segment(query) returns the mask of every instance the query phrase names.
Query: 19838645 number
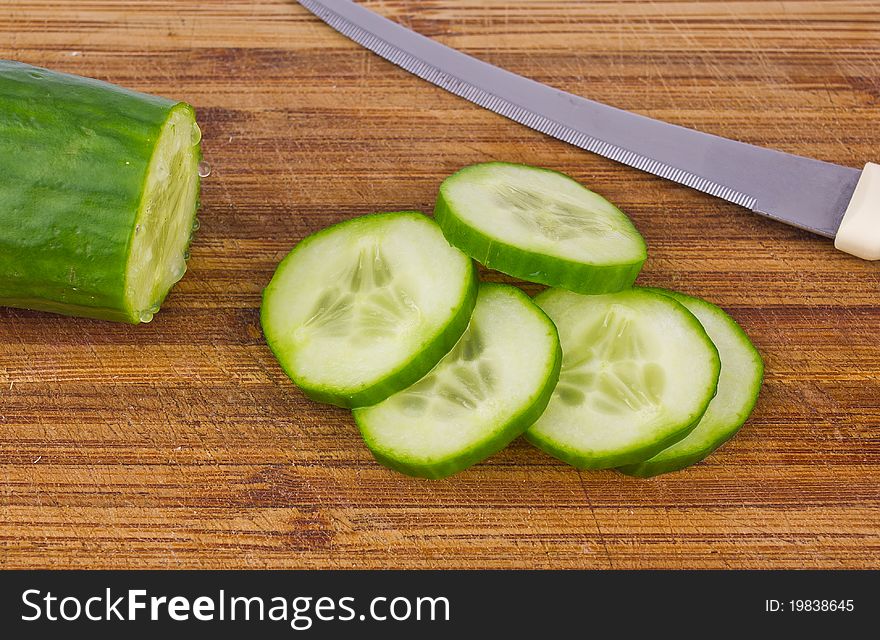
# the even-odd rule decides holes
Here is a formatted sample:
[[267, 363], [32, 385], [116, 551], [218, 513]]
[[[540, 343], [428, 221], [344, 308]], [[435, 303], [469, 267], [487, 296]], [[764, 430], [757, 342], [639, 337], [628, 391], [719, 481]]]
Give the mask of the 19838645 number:
[[796, 612], [850, 612], [854, 610], [854, 602], [852, 599], [844, 600], [830, 600], [808, 599], [806, 600], [791, 600], [789, 603], [791, 611]]

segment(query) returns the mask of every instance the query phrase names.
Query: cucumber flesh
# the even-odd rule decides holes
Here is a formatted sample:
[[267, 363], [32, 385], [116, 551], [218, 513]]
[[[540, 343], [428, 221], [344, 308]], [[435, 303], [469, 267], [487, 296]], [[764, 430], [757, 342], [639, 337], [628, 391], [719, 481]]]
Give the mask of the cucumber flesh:
[[199, 187], [200, 134], [192, 108], [184, 103], [135, 92], [106, 83], [9, 61], [0, 61], [0, 304], [10, 306], [134, 323], [151, 320], [171, 287], [185, 273], [185, 258], [195, 222]]
[[428, 375], [407, 389], [374, 406], [354, 410], [354, 416], [366, 443], [381, 463], [409, 475], [432, 478], [444, 477], [460, 471], [498, 451], [519, 435], [540, 416], [548, 402], [558, 379], [561, 357], [557, 331], [549, 319], [521, 290], [505, 285], [483, 284], [468, 328], [455, 346]]
[[646, 244], [626, 215], [605, 199], [563, 174], [547, 169], [497, 162], [467, 166], [445, 180], [441, 186], [435, 209], [435, 217], [451, 243], [484, 265], [518, 278], [583, 293], [614, 292], [631, 286], [646, 259]]
[[557, 324], [564, 358], [559, 383], [544, 414], [524, 435], [528, 440], [543, 450], [578, 468], [608, 468], [644, 461], [687, 435], [699, 421], [716, 391], [720, 367], [718, 352], [698, 320], [684, 307], [667, 296], [641, 289], [633, 289], [613, 294], [586, 296], [552, 288], [540, 294], [534, 300]]
[[341, 223], [306, 238], [296, 246], [280, 264], [264, 293], [261, 318], [266, 340], [289, 377], [313, 399], [349, 408], [374, 404], [418, 381], [454, 346], [466, 328], [476, 300], [477, 284], [475, 267], [469, 258], [448, 244], [434, 221], [417, 212], [397, 212], [364, 216]]
[[681, 469], [704, 459], [733, 436], [747, 420], [757, 400], [763, 378], [763, 363], [760, 355], [740, 326], [720, 308], [706, 301], [676, 292], [658, 289], [651, 290], [670, 297], [687, 308], [698, 318], [719, 351], [721, 363], [721, 370], [717, 392], [695, 429], [684, 438], [646, 461], [622, 467], [618, 470], [629, 475], [648, 477]]
[[188, 109], [174, 109], [171, 113], [161, 132], [147, 172], [144, 192], [132, 236], [126, 278], [126, 293], [130, 308], [137, 310], [140, 322], [149, 322], [172, 286], [182, 278], [186, 270], [187, 249], [192, 237], [199, 190], [198, 163], [201, 155], [192, 151], [201, 139], [201, 134]]

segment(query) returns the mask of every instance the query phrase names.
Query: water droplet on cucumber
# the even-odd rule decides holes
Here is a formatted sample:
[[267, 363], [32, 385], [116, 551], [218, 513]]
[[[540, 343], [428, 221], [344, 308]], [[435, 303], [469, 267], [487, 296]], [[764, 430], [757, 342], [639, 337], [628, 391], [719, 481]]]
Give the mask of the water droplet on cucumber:
[[192, 126], [191, 141], [192, 145], [195, 146], [199, 144], [202, 138], [202, 133], [200, 128], [197, 123], [193, 122]]
[[185, 273], [186, 269], [186, 264], [183, 260], [176, 264], [172, 271], [172, 277], [174, 282], [178, 281], [182, 278]]
[[212, 171], [210, 166], [206, 161], [201, 161], [198, 165], [198, 174], [200, 178], [205, 178], [210, 176]]
[[145, 310], [140, 312], [139, 319], [141, 323], [148, 323], [152, 321], [154, 314], [149, 310]]
[[198, 218], [195, 218], [193, 222], [192, 227], [192, 231], [197, 231], [200, 227], [200, 222]]

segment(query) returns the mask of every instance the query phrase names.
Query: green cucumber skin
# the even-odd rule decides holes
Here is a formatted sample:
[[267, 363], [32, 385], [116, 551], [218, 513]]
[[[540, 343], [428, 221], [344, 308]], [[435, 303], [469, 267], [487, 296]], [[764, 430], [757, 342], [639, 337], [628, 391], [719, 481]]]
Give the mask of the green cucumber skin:
[[174, 109], [193, 110], [188, 104], [143, 94], [96, 80], [56, 72], [16, 62], [0, 61], [0, 305], [139, 324], [139, 311], [126, 305], [126, 270], [132, 238], [152, 151], [164, 124]]
[[662, 288], [649, 288], [648, 290], [667, 296], [679, 302], [683, 298], [711, 308], [715, 312], [729, 319], [733, 328], [743, 338], [743, 344], [749, 347], [760, 369], [760, 373], [751, 394], [752, 402], [744, 408], [740, 419], [731, 424], [727, 429], [720, 433], [717, 439], [708, 446], [692, 452], [684, 452], [679, 455], [664, 455], [662, 451], [642, 462], [619, 467], [617, 470], [626, 475], [642, 478], [647, 478], [684, 469], [705, 459], [733, 437], [747, 421], [757, 402], [760, 389], [763, 383], [764, 366], [762, 357], [740, 325], [721, 308], [704, 300]]
[[[460, 220], [447, 202], [442, 184], [434, 209], [434, 216], [450, 243], [484, 266], [526, 281], [566, 289], [577, 293], [590, 294], [614, 293], [632, 286], [647, 258], [647, 251], [645, 247], [644, 257], [636, 262], [613, 265], [589, 265], [553, 256], [539, 255], [489, 237]], [[529, 167], [533, 169], [557, 174], [575, 182], [570, 176], [552, 170]], [[467, 166], [459, 171], [467, 171]], [[488, 163], [493, 164], [511, 164], [507, 163]]]
[[[551, 374], [532, 404], [525, 408], [507, 423], [490, 439], [477, 446], [439, 463], [427, 465], [408, 463], [386, 455], [380, 446], [369, 438], [359, 418], [359, 411], [353, 410], [354, 418], [368, 447], [378, 462], [391, 469], [409, 476], [431, 479], [442, 479], [460, 472], [502, 450], [535, 423], [543, 413], [551, 399], [560, 375], [562, 360], [562, 353], [556, 328], [548, 316], [535, 305], [537, 310], [546, 320], [548, 327], [556, 336], [556, 349]], [[527, 300], [532, 304], [528, 296], [517, 288], [507, 285], [488, 283], [482, 283], [480, 287], [496, 287], [514, 290], [514, 294]]]
[[625, 475], [633, 477], [645, 479], [668, 473], [682, 470], [703, 460], [733, 436], [735, 431], [715, 445], [712, 449], [702, 453], [696, 453], [668, 458], [659, 461], [652, 461], [656, 456], [648, 459], [643, 462], [620, 466], [616, 470]]
[[694, 430], [708, 407], [708, 402], [698, 417], [678, 431], [663, 440], [638, 449], [633, 449], [617, 455], [600, 457], [580, 455], [575, 451], [559, 446], [530, 432], [526, 432], [523, 436], [527, 441], [539, 449], [577, 469], [584, 470], [594, 470], [620, 468], [649, 459], [670, 446], [681, 440]]
[[[694, 331], [704, 336], [706, 343], [711, 346], [715, 354], [713, 362], [715, 371], [714, 384], [703, 406], [694, 415], [692, 420], [680, 429], [663, 439], [640, 448], [634, 449], [615, 455], [601, 456], [585, 456], [573, 450], [559, 446], [554, 442], [528, 431], [522, 435], [526, 440], [542, 451], [578, 469], [587, 470], [618, 468], [646, 461], [684, 438], [696, 428], [716, 394], [721, 365], [718, 351], [700, 322], [686, 307], [676, 300], [670, 298], [688, 317], [688, 323]], [[543, 295], [552, 293], [552, 288], [536, 295], [536, 301]], [[650, 289], [636, 287], [632, 290], [651, 292]], [[654, 295], [660, 295], [658, 291]]]
[[[426, 344], [425, 348], [391, 374], [375, 384], [352, 393], [344, 394], [322, 387], [311, 385], [299, 378], [284, 365], [284, 353], [269, 338], [266, 328], [265, 301], [272, 288], [272, 281], [263, 291], [261, 310], [261, 326], [268, 345], [287, 376], [312, 400], [349, 409], [376, 404], [393, 394], [410, 386], [426, 375], [454, 346], [467, 327], [476, 302], [479, 285], [478, 273], [475, 265], [471, 262], [470, 276], [465, 295], [449, 324]], [[292, 260], [296, 252], [324, 234], [335, 230], [346, 221], [319, 231], [305, 238], [294, 247], [276, 268], [277, 273], [287, 260]], [[428, 217], [418, 211], [402, 211], [372, 214], [355, 218], [350, 221], [408, 214], [430, 221]]]

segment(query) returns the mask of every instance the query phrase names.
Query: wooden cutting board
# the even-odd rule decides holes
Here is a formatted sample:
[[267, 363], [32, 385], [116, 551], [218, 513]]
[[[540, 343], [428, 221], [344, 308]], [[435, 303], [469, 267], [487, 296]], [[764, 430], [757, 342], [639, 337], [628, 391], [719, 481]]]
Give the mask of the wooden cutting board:
[[[401, 71], [335, 33], [292, 1], [55, 2], [7, 0], [0, 18], [0, 55], [187, 100], [197, 107], [212, 175], [204, 183], [199, 230], [188, 273], [152, 323], [137, 327], [0, 309], [0, 563], [3, 567], [284, 568], [315, 567], [540, 568], [880, 567], [880, 267], [839, 253], [825, 240], [758, 217], [737, 207], [582, 152], [466, 103]], [[411, 480], [374, 463], [346, 411], [311, 403], [287, 380], [263, 342], [258, 321], [260, 294], [281, 257], [302, 237], [329, 224], [374, 210], [430, 209], [440, 179], [465, 164], [489, 160], [525, 162], [565, 171], [622, 206], [650, 244], [650, 258], [639, 281], [702, 295], [730, 310], [752, 337], [766, 359], [766, 381], [756, 412], [739, 436], [705, 462], [689, 470], [646, 481], [606, 472], [578, 472], [521, 442], [457, 477], [441, 481]], [[542, 82], [621, 107], [714, 133], [852, 166], [880, 158], [880, 4], [873, 2], [678, 2], [373, 1], [364, 4], [427, 35]]]

